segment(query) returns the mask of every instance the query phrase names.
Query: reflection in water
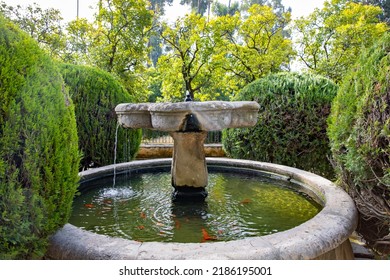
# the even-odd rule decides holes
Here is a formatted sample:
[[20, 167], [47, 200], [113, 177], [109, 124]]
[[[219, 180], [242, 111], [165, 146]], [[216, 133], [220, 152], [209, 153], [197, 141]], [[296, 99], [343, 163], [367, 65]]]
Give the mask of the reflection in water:
[[85, 229], [98, 233], [141, 241], [186, 242], [201, 242], [224, 241], [269, 234], [289, 229], [302, 223], [316, 215], [320, 209], [317, 204], [288, 187], [268, 181], [260, 176], [210, 172], [208, 190], [209, 194], [205, 202], [188, 203], [172, 202], [171, 196], [173, 189], [170, 184], [171, 178], [169, 173], [162, 173], [117, 176], [116, 185], [112, 187], [112, 178], [90, 183], [95, 186], [75, 199], [70, 223]]

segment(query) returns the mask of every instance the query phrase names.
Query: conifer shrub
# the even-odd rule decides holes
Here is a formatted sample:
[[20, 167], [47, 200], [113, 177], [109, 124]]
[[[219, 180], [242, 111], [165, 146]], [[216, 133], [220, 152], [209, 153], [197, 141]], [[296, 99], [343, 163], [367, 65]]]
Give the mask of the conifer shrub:
[[370, 246], [382, 254], [390, 254], [390, 35], [386, 34], [376, 45], [362, 54], [357, 63], [343, 80], [337, 95], [333, 102], [330, 116], [328, 133], [330, 141], [333, 161], [339, 182], [349, 193], [354, 199], [360, 214], [360, 221], [358, 230]]
[[0, 15], [0, 259], [23, 259], [40, 258], [44, 255], [50, 235], [67, 222], [71, 211], [72, 201], [78, 185], [78, 170], [80, 157], [78, 149], [77, 131], [73, 104], [64, 86], [64, 82], [58, 69], [48, 56], [40, 49], [35, 41], [22, 32], [13, 24]]
[[238, 100], [257, 101], [260, 106], [258, 121], [254, 128], [228, 129], [223, 132], [223, 143], [225, 151], [231, 157], [276, 163], [295, 167], [316, 173], [330, 178], [334, 176], [333, 170], [328, 158], [330, 154], [329, 143], [326, 132], [327, 126], [326, 121], [330, 111], [331, 102], [337, 91], [337, 87], [332, 81], [316, 75], [292, 73], [271, 74], [248, 85], [241, 90], [234, 99]]
[[[79, 66], [68, 64], [60, 64], [62, 74], [67, 85], [74, 103], [77, 122], [80, 149], [83, 155], [81, 162], [81, 168], [97, 167], [114, 163], [117, 122], [117, 118], [115, 112], [115, 107], [120, 103], [125, 103], [132, 102], [133, 99], [122, 85], [110, 74], [102, 70], [96, 68], [85, 66]], [[125, 129], [119, 126], [117, 136], [116, 163], [129, 161], [135, 157], [140, 145], [142, 134], [141, 129]]]

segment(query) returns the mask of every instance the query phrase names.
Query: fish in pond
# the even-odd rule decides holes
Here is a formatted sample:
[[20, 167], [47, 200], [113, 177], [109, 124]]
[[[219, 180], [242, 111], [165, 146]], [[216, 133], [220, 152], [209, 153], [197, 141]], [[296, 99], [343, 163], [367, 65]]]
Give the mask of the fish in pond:
[[247, 204], [252, 202], [252, 200], [248, 198], [244, 199], [239, 203], [242, 204]]
[[203, 242], [211, 240], [216, 240], [218, 239], [214, 236], [210, 236], [206, 230], [206, 229], [203, 228], [201, 229], [202, 233], [202, 238], [201, 242]]
[[175, 227], [176, 229], [180, 229], [181, 225], [180, 221], [179, 221], [175, 219], [174, 221], [175, 223]]

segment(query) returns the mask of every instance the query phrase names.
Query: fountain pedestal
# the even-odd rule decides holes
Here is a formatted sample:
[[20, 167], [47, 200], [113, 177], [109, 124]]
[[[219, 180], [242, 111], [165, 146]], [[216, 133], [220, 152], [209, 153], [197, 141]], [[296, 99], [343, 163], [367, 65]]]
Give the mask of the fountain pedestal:
[[172, 175], [172, 186], [174, 187], [175, 191], [173, 195], [174, 200], [203, 200], [207, 195], [205, 188], [208, 182], [208, 173], [204, 149], [204, 142], [207, 136], [207, 131], [201, 131], [199, 132], [172, 132], [170, 134], [174, 140], [173, 157], [171, 173]]
[[145, 128], [169, 132], [174, 140], [174, 147], [172, 167], [171, 173], [172, 177], [172, 184], [175, 190], [173, 196], [175, 200], [203, 200], [207, 195], [206, 189], [208, 178], [208, 174], [205, 157], [204, 148], [204, 142], [208, 131], [216, 131], [230, 128], [251, 127], [255, 125], [257, 120], [258, 111], [260, 107], [257, 102], [247, 101], [228, 102], [218, 101], [210, 101], [206, 102], [194, 102], [160, 103], [119, 104], [115, 109], [118, 117], [118, 121], [123, 127], [130, 128]]

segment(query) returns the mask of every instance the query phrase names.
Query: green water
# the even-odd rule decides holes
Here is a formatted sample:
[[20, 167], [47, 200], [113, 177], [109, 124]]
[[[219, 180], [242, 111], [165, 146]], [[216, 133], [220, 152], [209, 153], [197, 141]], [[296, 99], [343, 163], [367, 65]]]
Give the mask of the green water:
[[115, 188], [111, 179], [94, 183], [94, 188], [85, 192], [74, 200], [73, 211], [70, 223], [74, 225], [96, 233], [120, 237], [143, 242], [151, 241], [168, 242], [202, 242], [225, 241], [270, 234], [290, 229], [310, 219], [320, 211], [320, 206], [303, 195], [298, 193], [290, 188], [266, 181], [259, 176], [224, 173], [209, 173], [208, 197], [204, 203], [185, 204], [172, 202], [171, 197], [172, 191], [170, 174], [165, 172], [116, 177]]

